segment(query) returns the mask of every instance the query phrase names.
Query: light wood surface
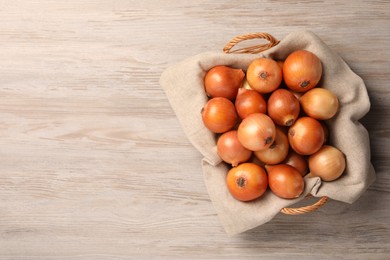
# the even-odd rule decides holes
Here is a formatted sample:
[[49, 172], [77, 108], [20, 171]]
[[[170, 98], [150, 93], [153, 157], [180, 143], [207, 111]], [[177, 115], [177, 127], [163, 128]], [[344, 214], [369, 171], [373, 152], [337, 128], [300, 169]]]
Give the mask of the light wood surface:
[[[0, 259], [152, 259], [248, 259], [388, 259], [390, 252], [390, 179], [389, 175], [390, 145], [390, 70], [390, 3], [385, 1], [94, 1], [0, 1]], [[238, 236], [228, 237], [221, 226], [206, 192], [202, 177], [201, 156], [187, 140], [158, 82], [161, 73], [170, 64], [204, 51], [221, 50], [225, 43], [236, 35], [261, 31], [268, 32], [281, 39], [290, 32], [309, 28], [341, 55], [354, 71], [364, 79], [372, 102], [371, 111], [362, 121], [370, 132], [373, 164], [377, 172], [377, 180], [361, 198], [352, 205], [331, 201], [317, 212], [300, 216], [279, 215], [269, 223]]]

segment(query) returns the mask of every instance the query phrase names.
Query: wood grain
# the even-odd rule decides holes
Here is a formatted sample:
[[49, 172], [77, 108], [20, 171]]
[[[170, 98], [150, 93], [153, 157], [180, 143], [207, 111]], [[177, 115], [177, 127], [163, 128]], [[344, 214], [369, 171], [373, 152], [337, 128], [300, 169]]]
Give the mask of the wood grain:
[[[390, 253], [390, 195], [390, 112], [389, 70], [390, 6], [389, 1], [202, 1], [184, 2], [171, 0], [162, 2], [150, 1], [36, 1], [0, 1], [0, 259], [17, 259], [70, 258], [75, 259], [245, 259], [307, 259], [386, 259]], [[168, 65], [201, 52], [220, 49], [234, 36], [251, 32], [266, 31], [281, 39], [290, 32], [309, 28], [341, 55], [354, 71], [364, 79], [372, 102], [371, 110], [362, 121], [370, 132], [373, 164], [377, 172], [377, 180], [361, 198], [352, 205], [331, 201], [317, 212], [301, 216], [279, 216], [261, 227], [234, 237], [228, 237], [220, 225], [203, 183], [199, 154], [187, 140], [158, 82], [161, 73]]]

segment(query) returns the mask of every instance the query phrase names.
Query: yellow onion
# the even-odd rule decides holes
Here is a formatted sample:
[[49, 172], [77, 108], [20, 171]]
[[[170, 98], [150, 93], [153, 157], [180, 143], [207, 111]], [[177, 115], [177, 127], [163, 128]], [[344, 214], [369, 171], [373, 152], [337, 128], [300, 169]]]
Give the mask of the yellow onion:
[[316, 119], [321, 120], [327, 120], [333, 117], [337, 112], [339, 108], [339, 104], [338, 99], [335, 94], [328, 90], [323, 88], [315, 88], [306, 92], [300, 99], [300, 103], [305, 113], [309, 116]]
[[269, 98], [267, 103], [268, 115], [273, 119], [276, 124], [283, 126], [291, 126], [295, 121], [298, 117], [300, 112], [300, 105], [298, 99], [289, 91], [285, 89], [278, 89], [273, 92]]
[[223, 133], [233, 128], [235, 125], [238, 117], [236, 111], [234, 104], [229, 100], [225, 98], [221, 97], [217, 97], [209, 100], [206, 104], [201, 110], [202, 118], [205, 126], [211, 131], [215, 133]]
[[308, 160], [310, 172], [310, 175], [320, 177], [324, 181], [332, 181], [338, 179], [342, 175], [344, 171], [346, 166], [346, 162], [345, 155], [338, 149], [332, 146], [324, 145], [320, 150], [310, 156]]
[[277, 164], [283, 161], [286, 157], [289, 151], [289, 146], [288, 139], [285, 133], [278, 127], [276, 129], [276, 133], [275, 140], [271, 146], [265, 149], [258, 151], [254, 152], [256, 157], [262, 162], [265, 164]]
[[258, 58], [253, 60], [248, 67], [246, 77], [249, 84], [251, 88], [263, 94], [265, 93], [269, 93], [273, 91], [281, 85], [282, 79], [282, 71], [276, 61], [268, 58]]
[[252, 90], [252, 88], [249, 84], [246, 78], [244, 78], [241, 88], [246, 89]]
[[319, 121], [310, 117], [301, 117], [289, 128], [288, 135], [289, 143], [294, 151], [301, 155], [308, 155], [312, 154], [316, 152], [320, 149], [324, 142], [324, 132], [321, 125]]
[[304, 50], [299, 50], [290, 54], [286, 59], [283, 65], [283, 78], [288, 88], [298, 92], [304, 92], [315, 87], [318, 83], [321, 77], [322, 73], [322, 67], [320, 59], [316, 55], [311, 52]]
[[238, 128], [238, 138], [241, 144], [246, 148], [252, 151], [257, 151], [268, 148], [273, 143], [275, 139], [276, 131], [275, 125], [270, 117], [264, 114], [260, 113], [255, 113], [246, 117], [240, 124]]
[[261, 94], [254, 90], [240, 88], [235, 102], [235, 106], [238, 114], [242, 119], [246, 118], [249, 115], [255, 113], [266, 113], [266, 103], [264, 99]]
[[289, 199], [293, 199], [299, 197], [303, 193], [305, 184], [302, 175], [298, 171], [298, 170], [291, 166], [286, 164], [280, 164], [276, 165], [265, 165], [268, 174], [268, 178], [269, 186], [272, 192], [276, 195], [282, 198]]
[[232, 100], [236, 97], [239, 88], [241, 87], [243, 79], [245, 75], [243, 71], [244, 70], [231, 68], [227, 66], [215, 66], [206, 73], [204, 81], [205, 91], [209, 97], [223, 97]]
[[289, 153], [283, 162], [283, 164], [287, 164], [292, 166], [298, 170], [302, 176], [306, 175], [308, 171], [308, 166], [307, 159], [293, 151], [290, 151]]
[[248, 161], [252, 155], [252, 151], [249, 150], [242, 146], [238, 139], [236, 130], [232, 130], [227, 132], [226, 132], [220, 136], [217, 142], [217, 152], [221, 159], [226, 162], [230, 164], [234, 167], [241, 163]]

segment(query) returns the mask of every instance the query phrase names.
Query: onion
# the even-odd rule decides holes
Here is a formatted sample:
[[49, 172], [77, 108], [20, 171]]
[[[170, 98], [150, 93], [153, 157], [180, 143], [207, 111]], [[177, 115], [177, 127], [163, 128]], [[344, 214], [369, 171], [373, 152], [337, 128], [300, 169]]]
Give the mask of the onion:
[[331, 181], [335, 180], [341, 176], [345, 170], [346, 164], [345, 156], [341, 151], [334, 147], [328, 145], [324, 145], [321, 149], [314, 154], [310, 156], [308, 160], [309, 164], [310, 172], [311, 176], [316, 176], [320, 177], [324, 181]]
[[232, 130], [225, 133], [220, 136], [217, 142], [217, 152], [221, 159], [226, 162], [230, 164], [234, 167], [240, 163], [248, 161], [252, 155], [252, 151], [245, 148], [241, 144], [238, 139], [236, 130]]
[[266, 113], [266, 103], [263, 97], [257, 91], [240, 88], [235, 102], [236, 109], [239, 116], [243, 119], [247, 117], [249, 115], [255, 113]]
[[279, 66], [281, 70], [283, 69], [284, 61], [279, 61], [281, 60], [277, 61], [276, 61]]
[[289, 151], [289, 148], [288, 139], [285, 133], [278, 127], [276, 129], [276, 133], [275, 140], [271, 146], [265, 149], [258, 151], [255, 152], [255, 156], [262, 162], [265, 164], [277, 164], [283, 161], [286, 157]]
[[222, 133], [227, 131], [234, 127], [237, 120], [237, 116], [235, 108], [233, 103], [229, 100], [225, 98], [221, 97], [217, 97], [209, 100], [203, 108], [201, 112], [203, 121], [206, 127], [211, 131], [215, 133]]
[[285, 89], [278, 89], [273, 92], [269, 98], [267, 106], [268, 108], [268, 115], [273, 119], [276, 124], [283, 126], [291, 126], [299, 116], [300, 109], [300, 105], [298, 99], [289, 91]]
[[247, 80], [250, 86], [255, 90], [261, 93], [268, 93], [273, 91], [278, 88], [281, 83], [282, 79], [282, 71], [276, 61], [266, 58], [258, 58], [253, 60], [248, 67], [247, 72]]
[[233, 100], [236, 96], [239, 88], [241, 87], [243, 79], [245, 75], [242, 69], [235, 69], [225, 66], [215, 66], [206, 73], [204, 81], [205, 89], [206, 92], [209, 97], [224, 97], [228, 99]]
[[268, 186], [268, 180], [267, 175], [264, 169], [258, 165], [254, 163], [243, 163], [238, 166], [231, 169], [228, 173], [226, 177], [226, 181], [228, 189], [232, 196], [238, 200], [243, 201], [250, 201], [260, 197], [264, 194]]
[[246, 78], [244, 78], [241, 88], [246, 89], [252, 90], [252, 89], [248, 82]]
[[324, 144], [326, 144], [328, 142], [329, 138], [329, 130], [325, 123], [325, 122], [322, 121], [320, 122], [324, 133]]
[[244, 119], [240, 124], [238, 128], [238, 138], [242, 145], [246, 148], [252, 151], [257, 151], [268, 148], [274, 142], [276, 133], [275, 125], [270, 117], [264, 114], [260, 113], [256, 113], [250, 115]]
[[309, 117], [301, 117], [296, 121], [294, 125], [289, 128], [288, 135], [289, 143], [293, 150], [299, 154], [304, 155], [308, 155], [312, 154], [316, 152], [320, 149], [324, 142], [324, 132], [321, 125], [319, 121]]
[[322, 88], [315, 88], [308, 91], [300, 98], [300, 101], [302, 108], [308, 116], [321, 120], [326, 120], [331, 118], [337, 113], [339, 106], [338, 97], [330, 91], [326, 89]]
[[266, 165], [265, 167], [268, 174], [268, 178], [269, 186], [272, 192], [276, 195], [282, 198], [289, 199], [297, 198], [301, 195], [304, 190], [305, 183], [303, 178], [299, 172], [293, 167], [289, 165], [285, 164], [279, 164], [274, 166]]
[[308, 171], [308, 164], [305, 158], [305, 157], [302, 156], [291, 150], [283, 162], [283, 164], [287, 164], [297, 169], [303, 177]]
[[299, 50], [290, 54], [286, 59], [283, 66], [283, 77], [287, 87], [295, 91], [300, 92], [304, 92], [309, 90], [315, 87], [318, 83], [321, 77], [322, 71], [322, 67], [320, 59], [314, 54], [308, 51], [304, 50]]

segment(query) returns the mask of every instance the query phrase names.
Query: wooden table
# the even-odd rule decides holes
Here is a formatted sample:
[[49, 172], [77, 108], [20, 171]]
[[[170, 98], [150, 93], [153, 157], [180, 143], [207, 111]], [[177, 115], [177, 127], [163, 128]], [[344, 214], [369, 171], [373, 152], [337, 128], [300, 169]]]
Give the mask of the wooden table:
[[[390, 3], [386, 1], [197, 1], [50, 1], [37, 0], [33, 1], [0, 1], [0, 259], [39, 259], [56, 257], [78, 259], [182, 259], [186, 258], [237, 259], [249, 258], [258, 259], [332, 259], [336, 258], [359, 259], [388, 259], [390, 252], [390, 179], [389, 175], [390, 145], [390, 75]], [[341, 55], [354, 71], [364, 79], [372, 102], [371, 110], [362, 121], [370, 132], [372, 160], [377, 172], [377, 180], [353, 206], [332, 200], [317, 212], [300, 216], [279, 215], [270, 222], [249, 232], [231, 238], [225, 234], [206, 192], [200, 162], [201, 156], [186, 138], [158, 82], [162, 71], [171, 64], [193, 55], [209, 50], [218, 51], [234, 36], [249, 32], [266, 31], [281, 39], [290, 32], [309, 28]]]

